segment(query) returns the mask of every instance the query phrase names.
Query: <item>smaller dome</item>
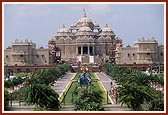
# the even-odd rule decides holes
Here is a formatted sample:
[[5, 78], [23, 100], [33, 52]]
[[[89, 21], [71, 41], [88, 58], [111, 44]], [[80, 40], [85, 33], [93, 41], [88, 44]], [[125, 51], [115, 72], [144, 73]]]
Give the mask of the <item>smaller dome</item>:
[[49, 44], [53, 44], [51, 45], [55, 44], [56, 41], [55, 38], [53, 38], [49, 40], [48, 43]]
[[115, 38], [115, 44], [117, 44], [122, 43], [122, 39], [118, 36]]
[[96, 27], [100, 27], [98, 23], [94, 22], [94, 26]]
[[63, 23], [63, 27], [62, 27], [57, 31], [61, 33], [65, 32], [69, 32], [69, 30], [65, 28], [65, 25]]
[[53, 37], [48, 41], [55, 41], [55, 38]]
[[112, 32], [112, 30], [108, 27], [107, 23], [106, 26], [103, 28], [102, 29], [103, 32]]
[[57, 33], [56, 36], [71, 36], [71, 34], [68, 29], [67, 30], [63, 24], [63, 27], [60, 28]]
[[75, 22], [71, 24], [70, 27], [76, 27], [76, 23]]
[[101, 33], [98, 35], [103, 36], [110, 36], [114, 35], [114, 32], [109, 28], [107, 24], [106, 25], [104, 28], [103, 27]]

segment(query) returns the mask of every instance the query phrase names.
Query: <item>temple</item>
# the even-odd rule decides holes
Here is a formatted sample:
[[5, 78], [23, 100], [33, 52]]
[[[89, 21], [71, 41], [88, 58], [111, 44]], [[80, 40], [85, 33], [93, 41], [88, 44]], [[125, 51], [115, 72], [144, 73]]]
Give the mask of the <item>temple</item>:
[[50, 40], [48, 40], [48, 48], [39, 47], [41, 48], [36, 48], [36, 44], [31, 41], [26, 40], [22, 41], [17, 40], [13, 42], [11, 46], [5, 49], [4, 54], [4, 65], [10, 65], [8, 66], [15, 65], [53, 65], [62, 61], [74, 64], [79, 62], [82, 63], [97, 63], [108, 62], [114, 64], [146, 64], [159, 63], [164, 64], [164, 46], [159, 44], [154, 38], [145, 39], [143, 37], [134, 42], [134, 47], [129, 46], [123, 47], [122, 39], [116, 36], [113, 30], [106, 23], [102, 29], [96, 21], [92, 21], [87, 15], [85, 10], [83, 10], [83, 14], [79, 20], [71, 24], [68, 29], [64, 24], [62, 26]]

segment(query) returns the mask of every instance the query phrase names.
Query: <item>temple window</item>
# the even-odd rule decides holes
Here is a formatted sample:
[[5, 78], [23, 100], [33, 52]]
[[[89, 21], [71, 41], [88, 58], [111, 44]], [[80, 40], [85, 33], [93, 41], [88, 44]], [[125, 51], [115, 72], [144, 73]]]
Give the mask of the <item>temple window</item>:
[[130, 54], [128, 52], [128, 57], [130, 57]]
[[163, 56], [163, 53], [160, 53], [161, 56]]
[[89, 47], [85, 46], [83, 48], [83, 54], [88, 54], [88, 48]]
[[148, 57], [150, 54], [151, 53], [147, 53]]
[[81, 54], [81, 47], [78, 47], [78, 54]]
[[92, 56], [93, 54], [93, 47], [91, 46], [90, 45], [89, 50], [91, 52], [89, 52]]

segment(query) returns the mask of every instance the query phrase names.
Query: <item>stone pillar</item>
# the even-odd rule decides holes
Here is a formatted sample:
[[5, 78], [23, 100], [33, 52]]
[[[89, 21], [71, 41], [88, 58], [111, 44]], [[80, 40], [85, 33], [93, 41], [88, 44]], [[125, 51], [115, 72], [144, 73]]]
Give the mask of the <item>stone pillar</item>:
[[78, 46], [76, 46], [76, 55], [78, 55]]

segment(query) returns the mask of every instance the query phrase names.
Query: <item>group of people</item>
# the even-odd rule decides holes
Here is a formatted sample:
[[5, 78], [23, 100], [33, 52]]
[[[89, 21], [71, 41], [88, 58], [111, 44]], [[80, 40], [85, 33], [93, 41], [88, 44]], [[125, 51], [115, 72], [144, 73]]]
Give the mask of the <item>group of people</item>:
[[110, 84], [110, 89], [109, 94], [111, 97], [113, 101], [114, 103], [115, 101], [115, 100], [117, 92], [117, 87], [113, 84], [112, 80]]

